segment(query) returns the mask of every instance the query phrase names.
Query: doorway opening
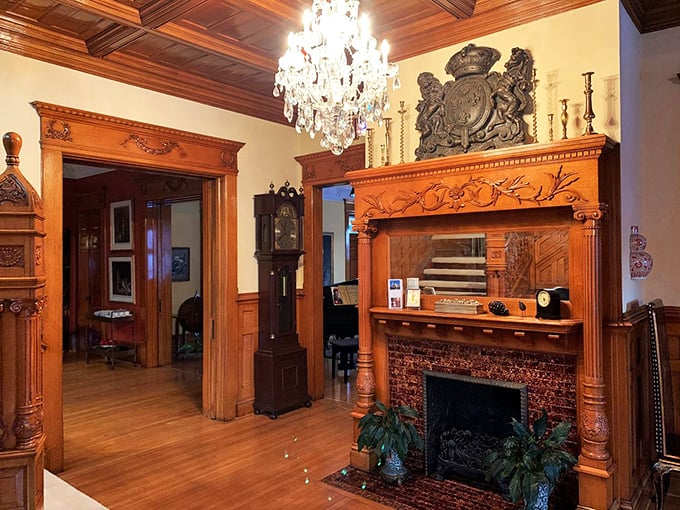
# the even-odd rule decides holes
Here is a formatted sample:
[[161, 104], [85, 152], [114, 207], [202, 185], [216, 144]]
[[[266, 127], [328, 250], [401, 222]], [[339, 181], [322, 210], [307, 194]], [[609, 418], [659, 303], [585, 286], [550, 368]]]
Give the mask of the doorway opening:
[[353, 402], [356, 395], [356, 361], [358, 350], [358, 320], [357, 299], [358, 281], [356, 233], [352, 231], [352, 223], [354, 219], [354, 203], [353, 190], [348, 183], [339, 183], [322, 187], [323, 240], [322, 245], [323, 275], [323, 338], [325, 398], [347, 402]]

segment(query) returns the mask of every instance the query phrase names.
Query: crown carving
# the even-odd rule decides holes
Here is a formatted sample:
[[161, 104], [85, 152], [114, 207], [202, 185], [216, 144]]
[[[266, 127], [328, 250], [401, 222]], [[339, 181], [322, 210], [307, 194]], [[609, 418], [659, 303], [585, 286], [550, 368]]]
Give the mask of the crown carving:
[[493, 48], [487, 47], [479, 47], [473, 44], [469, 44], [452, 56], [445, 67], [445, 71], [456, 79], [473, 74], [481, 74], [486, 75], [492, 67], [500, 58], [500, 52]]

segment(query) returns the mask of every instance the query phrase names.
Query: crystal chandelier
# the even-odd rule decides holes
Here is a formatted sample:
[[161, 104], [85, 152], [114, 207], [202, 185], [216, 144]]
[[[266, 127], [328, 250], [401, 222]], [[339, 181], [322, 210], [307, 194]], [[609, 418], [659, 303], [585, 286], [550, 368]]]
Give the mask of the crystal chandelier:
[[367, 15], [358, 16], [359, 0], [313, 0], [312, 11], [305, 11], [303, 18], [303, 31], [289, 34], [287, 51], [279, 60], [279, 68], [275, 77], [274, 96], [284, 93], [284, 114], [290, 123], [293, 119], [295, 106], [298, 110], [295, 126], [298, 133], [305, 129], [313, 139], [318, 131], [324, 136], [320, 144], [336, 155], [341, 154], [366, 127], [366, 122], [382, 122], [382, 113], [390, 107], [387, 91], [388, 79], [393, 78], [393, 89], [399, 88], [398, 65], [388, 62], [389, 46], [385, 40], [378, 51], [376, 40], [371, 36]]

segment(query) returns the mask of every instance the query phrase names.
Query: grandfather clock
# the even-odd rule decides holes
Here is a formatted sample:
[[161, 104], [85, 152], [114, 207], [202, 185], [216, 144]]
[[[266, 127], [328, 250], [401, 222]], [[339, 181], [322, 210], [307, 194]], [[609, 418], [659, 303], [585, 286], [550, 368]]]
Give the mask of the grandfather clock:
[[254, 356], [255, 391], [254, 414], [267, 413], [271, 419], [276, 419], [279, 413], [303, 406], [311, 407], [311, 400], [307, 390], [307, 351], [299, 343], [296, 325], [296, 275], [299, 257], [302, 253], [302, 224], [304, 197], [286, 182], [277, 192], [272, 182], [268, 193], [253, 196], [256, 221], [256, 256], [258, 262], [259, 312], [259, 336], [258, 349]]

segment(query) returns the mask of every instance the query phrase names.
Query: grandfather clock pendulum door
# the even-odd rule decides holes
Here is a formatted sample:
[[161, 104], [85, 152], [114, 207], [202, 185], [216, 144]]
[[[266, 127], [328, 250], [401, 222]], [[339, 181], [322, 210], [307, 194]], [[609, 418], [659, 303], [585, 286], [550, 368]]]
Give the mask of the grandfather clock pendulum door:
[[259, 334], [258, 349], [254, 356], [255, 391], [254, 414], [266, 413], [274, 420], [280, 413], [303, 406], [311, 407], [311, 399], [307, 391], [307, 350], [299, 344], [296, 323], [296, 275], [299, 257], [303, 252], [301, 248], [304, 196], [286, 183], [276, 192], [272, 182], [268, 193], [253, 196], [256, 221], [256, 250], [255, 255], [258, 260], [259, 321]]

